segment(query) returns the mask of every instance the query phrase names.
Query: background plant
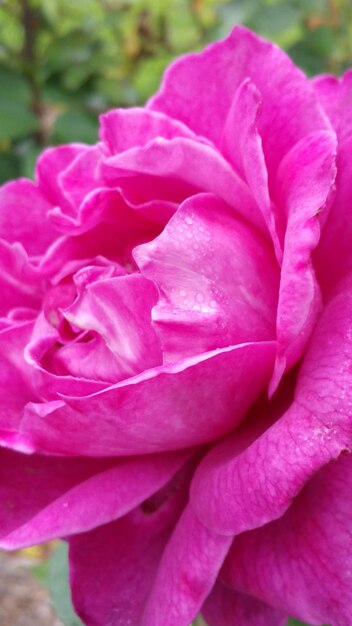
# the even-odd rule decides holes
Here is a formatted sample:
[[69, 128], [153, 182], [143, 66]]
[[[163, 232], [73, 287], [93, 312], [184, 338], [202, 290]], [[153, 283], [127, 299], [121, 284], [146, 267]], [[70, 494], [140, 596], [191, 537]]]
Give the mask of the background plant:
[[242, 23], [283, 46], [297, 63], [309, 74], [323, 72], [339, 73], [352, 64], [352, 5], [349, 0], [74, 0], [1, 0], [0, 8], [0, 182], [22, 175], [31, 175], [37, 154], [46, 145], [72, 141], [95, 142], [97, 127], [97, 115], [106, 108], [142, 104], [156, 88], [166, 64], [181, 53], [203, 47], [207, 42], [225, 35], [234, 23]]

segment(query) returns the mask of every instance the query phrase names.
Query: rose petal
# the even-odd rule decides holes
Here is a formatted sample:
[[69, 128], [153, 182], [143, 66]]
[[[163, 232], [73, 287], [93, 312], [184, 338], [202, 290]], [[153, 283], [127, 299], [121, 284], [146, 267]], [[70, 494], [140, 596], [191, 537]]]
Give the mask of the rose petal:
[[35, 395], [36, 401], [43, 401], [58, 400], [58, 393], [63, 393], [75, 395], [83, 395], [101, 390], [105, 388], [106, 384], [98, 380], [78, 378], [66, 371], [63, 376], [62, 373], [50, 368], [51, 363], [50, 358], [46, 355], [52, 350], [58, 349], [60, 340], [57, 329], [51, 326], [41, 312], [37, 318], [30, 338], [24, 347], [21, 359], [27, 365], [26, 372], [26, 377], [27, 385], [32, 388]]
[[[127, 275], [88, 283], [80, 293], [74, 303], [64, 311], [65, 318], [72, 324], [82, 329], [96, 332], [104, 341], [108, 349], [105, 353], [106, 362], [100, 362], [103, 380], [111, 380], [112, 374], [118, 381], [162, 364], [162, 356], [159, 342], [151, 323], [151, 310], [157, 301], [158, 293], [156, 286], [150, 281], [138, 274]], [[66, 352], [72, 350], [69, 345]], [[106, 371], [112, 367], [112, 372]]]
[[37, 309], [41, 299], [45, 285], [45, 281], [41, 278], [39, 273], [30, 262], [27, 254], [21, 243], [16, 243], [10, 244], [0, 238], [0, 290], [1, 294], [0, 311], [0, 315], [6, 315], [13, 307], [22, 306]]
[[257, 423], [259, 433], [243, 442], [241, 433], [216, 446], [201, 463], [196, 472], [191, 489], [191, 500], [199, 518], [213, 530], [230, 534], [236, 534], [262, 525], [283, 515], [303, 486], [319, 469], [344, 450], [352, 447], [350, 408], [352, 402], [351, 389], [351, 374], [352, 370], [351, 345], [352, 330], [350, 313], [352, 304], [352, 276], [326, 308], [316, 327], [298, 378], [294, 401], [288, 410], [270, 427], [261, 435], [262, 415]]
[[71, 586], [75, 609], [87, 626], [106, 626], [110, 624], [117, 626], [140, 626], [146, 602], [154, 581], [160, 558], [184, 503], [184, 494], [176, 492], [153, 513], [143, 512], [142, 508], [136, 510], [116, 522], [104, 526], [94, 531], [71, 538], [70, 543]]
[[18, 307], [11, 308], [6, 317], [1, 317], [0, 320], [1, 328], [9, 328], [19, 323], [30, 321], [34, 321], [37, 316], [37, 311], [34, 309], [29, 307], [25, 307], [18, 306]]
[[228, 112], [221, 138], [220, 147], [224, 155], [247, 182], [260, 208], [271, 236], [278, 261], [282, 262], [282, 247], [277, 230], [277, 209], [269, 197], [268, 174], [263, 151], [262, 139], [258, 131], [258, 122], [262, 111], [263, 99], [260, 93], [252, 81], [246, 78], [238, 88]]
[[3, 329], [0, 333], [0, 432], [7, 431], [17, 431], [23, 414], [23, 409], [27, 402], [35, 401], [38, 397], [33, 392], [27, 374], [26, 365], [23, 360], [23, 354], [25, 346], [29, 339], [33, 328], [33, 321], [17, 324], [13, 324], [9, 327]]
[[[101, 164], [101, 170], [104, 180], [111, 185], [113, 181], [123, 188], [126, 183], [123, 177], [132, 177], [132, 183], [135, 175], [143, 175], [149, 179], [154, 198], [156, 197], [176, 201], [182, 201], [188, 196], [201, 191], [213, 193], [235, 208], [242, 216], [264, 229], [264, 221], [249, 191], [248, 187], [218, 151], [211, 146], [183, 137], [178, 137], [170, 140], [159, 138], [152, 140], [143, 147], [132, 148], [124, 153], [104, 159]], [[182, 197], [182, 184], [186, 186]]]
[[280, 611], [253, 597], [228, 588], [218, 581], [203, 605], [202, 612], [208, 626], [233, 626], [238, 624], [238, 626], [285, 626], [287, 622], [287, 615]]
[[72, 143], [70, 144], [48, 148], [43, 151], [39, 157], [36, 166], [36, 180], [40, 188], [52, 206], [59, 206], [69, 212], [73, 210], [66, 197], [61, 185], [60, 174], [70, 166], [78, 156], [85, 153], [90, 147], [84, 144]]
[[322, 232], [321, 240], [315, 254], [315, 263], [318, 277], [324, 296], [328, 297], [337, 285], [352, 269], [352, 255], [351, 251], [352, 223], [350, 217], [349, 207], [352, 206], [352, 190], [351, 179], [352, 157], [352, 136], [339, 149], [337, 157], [336, 195], [326, 223]]
[[190, 507], [186, 507], [164, 551], [152, 590], [149, 596], [145, 612], [141, 621], [141, 626], [188, 626], [200, 609], [204, 600], [213, 586], [220, 568], [232, 542], [232, 538], [222, 536], [208, 530], [197, 520]]
[[37, 255], [45, 251], [48, 246], [57, 235], [56, 231], [47, 218], [47, 213], [51, 206], [46, 198], [38, 187], [31, 181], [27, 179], [18, 179], [20, 180], [8, 182], [0, 188], [0, 238], [4, 239], [9, 243], [13, 243], [17, 242], [21, 243], [29, 255]]
[[123, 516], [166, 484], [189, 456], [188, 452], [176, 453], [122, 460], [113, 459], [99, 460], [81, 458], [77, 459], [66, 459], [34, 455], [29, 456], [6, 450], [0, 450], [0, 473], [1, 477], [0, 492], [0, 546], [9, 550], [57, 538], [87, 531]]
[[83, 448], [87, 455], [98, 456], [141, 454], [187, 447], [211, 440], [233, 429], [241, 420], [248, 409], [265, 387], [271, 372], [275, 349], [274, 341], [237, 346], [215, 351], [171, 365], [167, 365], [147, 371], [95, 394], [81, 398], [65, 397], [65, 401], [45, 405], [35, 404], [28, 405], [21, 427], [21, 434], [32, 441], [32, 450], [72, 455], [80, 454]]
[[280, 519], [259, 529], [241, 535], [235, 541], [222, 575], [226, 582], [240, 589], [247, 591], [310, 624], [332, 624], [336, 626], [345, 626], [352, 621], [352, 552], [351, 501], [348, 495], [352, 487], [352, 460], [349, 454], [330, 463], [316, 475], [297, 497], [285, 515]]
[[352, 71], [348, 70], [344, 75], [339, 78], [331, 76], [319, 76], [312, 80], [314, 89], [335, 130], [336, 130], [340, 145], [352, 135], [352, 115], [351, 111], [352, 93]]
[[[65, 277], [74, 273], [86, 265], [92, 265], [97, 258], [100, 259], [104, 258], [112, 264], [116, 264], [126, 266], [131, 270], [134, 264], [131, 253], [130, 242], [127, 238], [121, 236], [121, 246], [119, 246], [119, 230], [112, 224], [102, 222], [87, 232], [73, 237], [67, 236], [59, 237], [54, 244], [50, 247], [38, 266], [38, 271], [44, 278], [50, 278], [52, 283], [56, 284]], [[139, 243], [145, 240], [141, 233], [137, 231], [136, 235], [137, 241], [133, 242], [134, 245]]]
[[202, 194], [185, 201], [157, 238], [135, 249], [133, 254], [144, 276], [156, 282], [160, 291], [160, 298], [153, 311], [153, 320], [168, 360], [172, 361], [206, 351], [242, 342], [271, 339], [275, 336], [275, 318], [277, 303], [278, 279], [278, 269], [270, 247], [263, 237], [235, 214], [233, 210], [217, 198], [209, 194]]
[[162, 222], [173, 214], [176, 209], [174, 203], [155, 201], [134, 205], [128, 203], [121, 190], [115, 189], [102, 188], [90, 192], [83, 200], [77, 213], [73, 216], [63, 213], [59, 207], [49, 211], [49, 218], [62, 233], [75, 236], [80, 235], [96, 227], [103, 222], [118, 232], [119, 244], [122, 248], [122, 243], [131, 247], [137, 242], [147, 240], [153, 235], [158, 233], [158, 228], [150, 222], [149, 215], [154, 222], [156, 218]]
[[216, 143], [220, 141], [225, 121], [235, 93], [240, 84], [249, 77], [259, 90], [263, 97], [263, 110], [258, 123], [259, 132], [263, 140], [266, 162], [272, 177], [286, 152], [308, 133], [328, 127], [327, 121], [319, 105], [312, 88], [305, 76], [279, 48], [241, 26], [236, 26], [227, 39], [208, 46], [202, 53], [185, 55], [170, 66], [165, 75], [160, 91], [149, 102], [149, 109], [163, 112], [184, 123], [198, 134], [209, 138]]
[[324, 220], [330, 207], [336, 172], [335, 162], [336, 150], [336, 139], [334, 133], [327, 130], [309, 135], [298, 143], [286, 156], [281, 164], [278, 174], [278, 186], [277, 193], [280, 205], [287, 213], [287, 225], [285, 233], [284, 252], [277, 318], [278, 352], [274, 376], [270, 388], [275, 389], [284, 371], [297, 362], [303, 353], [321, 308], [320, 290], [316, 279], [311, 256], [320, 239], [321, 212]]
[[103, 186], [98, 170], [99, 161], [105, 153], [105, 147], [99, 143], [88, 147], [77, 156], [59, 176], [59, 184], [70, 208], [68, 214], [75, 216], [82, 202], [89, 193], [95, 189]]
[[[127, 150], [133, 147], [140, 147], [157, 137], [162, 137], [166, 139], [171, 139], [177, 137], [182, 137], [197, 138], [195, 134], [186, 126], [180, 122], [169, 117], [162, 113], [141, 108], [131, 108], [127, 109], [114, 109], [100, 116], [100, 133], [101, 139], [107, 146], [111, 155], [118, 154]], [[203, 138], [198, 139], [204, 142]]]

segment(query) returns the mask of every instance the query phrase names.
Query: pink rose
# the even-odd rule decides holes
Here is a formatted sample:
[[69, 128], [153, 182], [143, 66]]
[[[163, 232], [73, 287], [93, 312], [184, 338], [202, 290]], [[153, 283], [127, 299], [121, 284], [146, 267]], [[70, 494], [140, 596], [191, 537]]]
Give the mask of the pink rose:
[[201, 612], [209, 626], [281, 626], [290, 614], [311, 624], [351, 625], [352, 621], [352, 461], [349, 454], [352, 443], [352, 221], [349, 215], [352, 199], [352, 74], [308, 80], [279, 49], [240, 26], [225, 40], [175, 62], [167, 71], [160, 90], [144, 109], [114, 110], [101, 117], [100, 141], [94, 147], [74, 144], [46, 150], [38, 161], [35, 182], [23, 179], [2, 186], [0, 222], [1, 288], [0, 335], [1, 547], [12, 549], [59, 537], [69, 538], [73, 600], [78, 614], [88, 626], [187, 626]]

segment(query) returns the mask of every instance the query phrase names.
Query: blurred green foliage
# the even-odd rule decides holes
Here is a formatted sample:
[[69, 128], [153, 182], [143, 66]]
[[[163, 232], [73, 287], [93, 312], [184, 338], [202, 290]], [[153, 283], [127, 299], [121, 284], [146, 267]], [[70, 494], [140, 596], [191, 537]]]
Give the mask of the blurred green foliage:
[[74, 0], [0, 0], [0, 182], [20, 175], [31, 175], [36, 157], [43, 146], [71, 141], [95, 142], [97, 129], [97, 115], [107, 108], [140, 104], [156, 89], [165, 66], [175, 57], [184, 52], [201, 48], [209, 41], [226, 35], [234, 23], [243, 23], [282, 46], [308, 74], [326, 72], [340, 73], [352, 64], [352, 4], [350, 0]]

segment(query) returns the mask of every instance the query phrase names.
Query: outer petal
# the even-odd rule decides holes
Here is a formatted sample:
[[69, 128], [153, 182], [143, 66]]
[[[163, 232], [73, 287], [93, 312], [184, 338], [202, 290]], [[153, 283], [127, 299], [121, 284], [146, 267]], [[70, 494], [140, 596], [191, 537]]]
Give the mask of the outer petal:
[[[230, 534], [236, 534], [262, 525], [281, 516], [285, 512], [308, 479], [316, 473], [318, 469], [340, 454], [342, 450], [352, 448], [352, 428], [350, 416], [352, 403], [351, 384], [352, 361], [351, 354], [352, 321], [350, 312], [352, 304], [352, 278], [344, 286], [326, 308], [317, 326], [299, 375], [294, 401], [286, 413], [252, 442], [240, 439], [247, 434], [234, 437], [217, 446], [201, 463], [195, 475], [191, 492], [191, 500], [201, 520], [214, 530]], [[262, 416], [258, 422], [258, 428], [262, 428]]]
[[283, 612], [272, 607], [254, 597], [233, 590], [218, 582], [203, 605], [202, 614], [209, 626], [285, 626], [287, 622], [287, 617]]
[[90, 146], [85, 150], [80, 152], [77, 156], [60, 175], [59, 184], [67, 203], [64, 211], [75, 217], [81, 203], [88, 194], [93, 190], [104, 186], [98, 172], [98, 165], [100, 160], [106, 152], [105, 147], [100, 143]]
[[331, 76], [319, 76], [312, 81], [314, 89], [335, 130], [336, 130], [340, 145], [352, 135], [352, 111], [351, 107], [352, 95], [352, 70], [348, 70], [342, 77], [338, 78]]
[[269, 171], [273, 174], [282, 158], [292, 146], [309, 132], [327, 127], [327, 122], [307, 79], [279, 48], [263, 40], [243, 27], [239, 26], [234, 28], [229, 37], [223, 41], [210, 45], [202, 53], [187, 55], [173, 63], [167, 71], [159, 93], [149, 103], [150, 109], [162, 111], [186, 124], [199, 135], [203, 135], [218, 143], [222, 134], [224, 124], [236, 90], [245, 78], [249, 77], [258, 88], [263, 97], [263, 110], [259, 123], [259, 132], [263, 139], [264, 150]]
[[[162, 113], [141, 108], [131, 108], [129, 109], [114, 109], [105, 114], [100, 117], [100, 135], [102, 140], [107, 146], [111, 155], [118, 154], [127, 150], [133, 147], [140, 147], [157, 137], [162, 137], [166, 139], [171, 139], [175, 137], [182, 137], [197, 138], [195, 134], [186, 126], [180, 122], [169, 117]], [[206, 141], [202, 138], [198, 138], [202, 141]]]
[[190, 507], [186, 507], [167, 545], [161, 560], [153, 588], [149, 596], [147, 606], [140, 626], [188, 626], [200, 609], [204, 600], [209, 593], [215, 581], [219, 570], [232, 542], [232, 538], [225, 537], [212, 532], [205, 528], [196, 518]]
[[351, 175], [352, 167], [352, 137], [339, 147], [337, 162], [336, 195], [328, 219], [322, 232], [321, 240], [315, 254], [315, 266], [324, 297], [328, 297], [337, 285], [352, 269], [352, 253], [351, 249], [352, 227], [351, 215], [352, 197]]
[[30, 456], [0, 449], [0, 546], [7, 549], [12, 549], [86, 531], [121, 517], [162, 487], [173, 475], [187, 458], [188, 452], [176, 453], [123, 460], [111, 459], [102, 460], [86, 459], [63, 459], [36, 455]]
[[27, 179], [18, 179], [20, 180], [10, 182], [4, 185], [0, 188], [0, 237], [10, 243], [20, 242], [30, 255], [37, 255], [45, 251], [48, 246], [57, 236], [56, 230], [47, 218], [47, 213], [51, 206], [49, 202], [38, 187], [31, 181]]
[[37, 162], [36, 169], [36, 179], [39, 187], [46, 197], [52, 206], [60, 206], [66, 210], [70, 211], [72, 209], [63, 191], [61, 184], [60, 176], [74, 161], [78, 156], [85, 153], [90, 147], [83, 144], [73, 143], [52, 148], [48, 148], [42, 152]]
[[320, 239], [320, 212], [325, 220], [330, 207], [335, 176], [336, 139], [334, 133], [327, 130], [307, 136], [301, 141], [286, 156], [279, 169], [277, 194], [282, 208], [287, 211], [287, 225], [285, 234], [284, 251], [277, 318], [278, 352], [276, 367], [272, 383], [272, 390], [276, 387], [284, 371], [298, 361], [302, 355], [321, 308], [320, 291], [315, 275], [311, 256]]
[[168, 359], [172, 361], [217, 348], [244, 342], [271, 339], [275, 336], [275, 321], [279, 275], [278, 268], [270, 246], [261, 235], [235, 214], [233, 210], [217, 198], [209, 194], [202, 194], [185, 201], [157, 238], [135, 249], [133, 254], [143, 274], [148, 278], [155, 281], [161, 293], [153, 312], [154, 323]]
[[271, 372], [275, 348], [274, 341], [254, 344], [247, 344], [207, 353], [201, 356], [153, 369], [108, 388], [104, 391], [81, 398], [67, 398], [63, 401], [45, 405], [36, 404], [28, 405], [21, 427], [22, 436], [32, 441], [32, 450], [40, 450], [60, 454], [80, 454], [83, 448], [87, 455], [99, 456], [141, 454], [183, 448], [211, 440], [234, 428], [266, 385]]
[[145, 604], [153, 584], [162, 553], [184, 504], [185, 494], [177, 488], [154, 512], [145, 512], [143, 506], [120, 520], [91, 532], [72, 538], [70, 542], [71, 583], [74, 604], [77, 612], [88, 626], [141, 626]]
[[350, 496], [352, 485], [352, 460], [350, 454], [332, 462], [317, 474], [294, 501], [287, 513], [280, 519], [257, 530], [245, 533], [236, 539], [222, 575], [225, 580], [236, 587], [250, 592], [310, 624], [320, 625], [347, 626], [352, 621], [352, 508]]

